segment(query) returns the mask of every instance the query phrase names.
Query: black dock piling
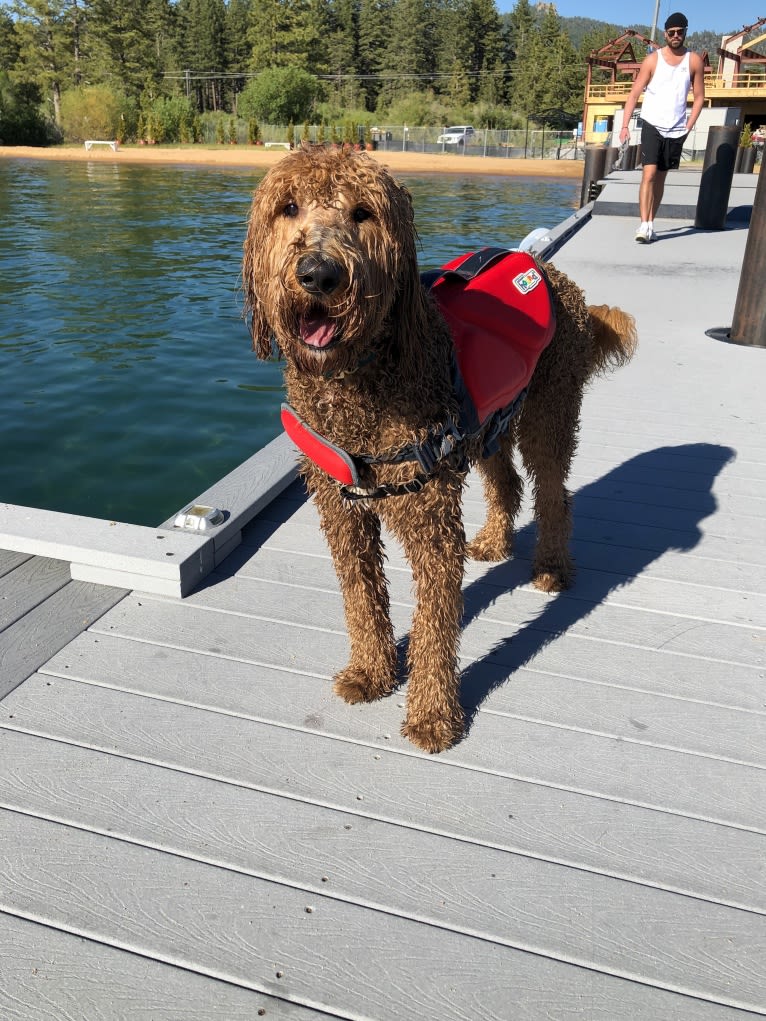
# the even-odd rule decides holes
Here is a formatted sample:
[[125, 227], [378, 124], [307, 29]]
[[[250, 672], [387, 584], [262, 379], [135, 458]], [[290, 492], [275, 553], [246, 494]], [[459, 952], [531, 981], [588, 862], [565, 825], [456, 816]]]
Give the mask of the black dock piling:
[[597, 196], [594, 193], [597, 182], [604, 177], [608, 150], [603, 145], [586, 145], [585, 150], [583, 173], [580, 202], [580, 208]]
[[766, 347], [766, 267], [766, 177], [762, 165], [758, 178], [735, 306], [730, 338], [731, 343]]
[[740, 129], [735, 126], [712, 126], [709, 131], [696, 210], [695, 227], [699, 229], [724, 230], [735, 164], [736, 152]]

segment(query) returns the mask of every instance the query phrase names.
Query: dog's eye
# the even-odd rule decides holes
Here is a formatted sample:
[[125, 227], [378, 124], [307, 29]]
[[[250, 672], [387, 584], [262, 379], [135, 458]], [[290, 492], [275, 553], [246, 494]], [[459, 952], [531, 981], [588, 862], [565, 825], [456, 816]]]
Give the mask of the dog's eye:
[[283, 209], [283, 215], [287, 218], [293, 218], [297, 217], [299, 211], [298, 206], [295, 202], [288, 202]]
[[359, 206], [354, 209], [352, 216], [353, 220], [357, 223], [362, 223], [371, 217], [372, 213], [367, 209], [361, 206]]

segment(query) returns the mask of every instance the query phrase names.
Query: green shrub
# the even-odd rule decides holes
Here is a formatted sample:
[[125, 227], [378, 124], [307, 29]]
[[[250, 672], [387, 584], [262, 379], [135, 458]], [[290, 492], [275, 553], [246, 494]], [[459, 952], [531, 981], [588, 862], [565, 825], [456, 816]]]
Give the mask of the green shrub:
[[452, 110], [439, 99], [437, 99], [431, 90], [411, 92], [396, 99], [387, 108], [378, 108], [378, 117], [394, 124], [421, 125], [432, 125], [472, 123], [472, 117], [465, 111]]
[[82, 142], [88, 139], [109, 139], [129, 137], [135, 127], [137, 116], [134, 104], [129, 101], [125, 95], [105, 85], [96, 85], [70, 89], [63, 93], [61, 99], [61, 127], [66, 141], [75, 142]]
[[186, 96], [161, 96], [153, 99], [144, 105], [144, 112], [147, 140], [170, 143], [194, 140], [196, 115], [195, 107]]
[[254, 117], [272, 124], [283, 124], [302, 121], [310, 114], [313, 104], [320, 90], [319, 80], [301, 68], [293, 67], [278, 67], [263, 71], [247, 84], [238, 99], [238, 109], [241, 115], [248, 118]]
[[260, 126], [255, 118], [250, 118], [248, 121], [248, 144], [257, 144], [261, 139]]

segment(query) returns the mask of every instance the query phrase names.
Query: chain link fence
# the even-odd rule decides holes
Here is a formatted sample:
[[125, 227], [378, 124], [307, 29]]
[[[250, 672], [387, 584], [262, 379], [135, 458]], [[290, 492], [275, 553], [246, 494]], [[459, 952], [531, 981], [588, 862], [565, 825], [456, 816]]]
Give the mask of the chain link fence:
[[[378, 124], [367, 130], [362, 126], [356, 126], [354, 142], [360, 144], [367, 142], [378, 151], [404, 151], [434, 154], [443, 153], [456, 154], [468, 157], [533, 158], [554, 159], [584, 159], [584, 144], [574, 131], [526, 128], [503, 130], [478, 128], [468, 133], [462, 131], [458, 141], [448, 141], [444, 137], [447, 130], [444, 126], [438, 127]], [[296, 126], [259, 124], [260, 140], [268, 146], [289, 146], [288, 137], [297, 146], [305, 136], [310, 142], [329, 141], [334, 138], [343, 139], [346, 128], [342, 125], [322, 125]], [[203, 141], [209, 144], [217, 142], [215, 125], [210, 121], [203, 126]], [[247, 124], [239, 120], [236, 124], [237, 142], [247, 143]]]

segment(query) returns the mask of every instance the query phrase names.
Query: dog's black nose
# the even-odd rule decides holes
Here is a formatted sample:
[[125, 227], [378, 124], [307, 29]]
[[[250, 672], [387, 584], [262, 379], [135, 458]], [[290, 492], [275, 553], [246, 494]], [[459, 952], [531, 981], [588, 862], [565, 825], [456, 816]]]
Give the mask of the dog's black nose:
[[297, 266], [296, 275], [301, 285], [308, 293], [329, 295], [335, 291], [341, 280], [341, 268], [339, 264], [332, 260], [316, 254], [307, 254], [300, 259]]

